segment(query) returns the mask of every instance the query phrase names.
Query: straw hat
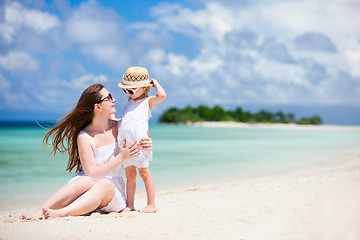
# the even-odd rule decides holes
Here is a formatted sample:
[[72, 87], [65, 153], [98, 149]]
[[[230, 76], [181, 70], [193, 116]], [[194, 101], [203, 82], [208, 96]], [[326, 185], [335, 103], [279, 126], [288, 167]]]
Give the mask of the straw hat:
[[140, 67], [129, 67], [123, 76], [123, 82], [118, 83], [118, 87], [126, 89], [131, 88], [137, 88], [141, 87], [152, 86], [150, 83], [149, 74], [146, 68]]

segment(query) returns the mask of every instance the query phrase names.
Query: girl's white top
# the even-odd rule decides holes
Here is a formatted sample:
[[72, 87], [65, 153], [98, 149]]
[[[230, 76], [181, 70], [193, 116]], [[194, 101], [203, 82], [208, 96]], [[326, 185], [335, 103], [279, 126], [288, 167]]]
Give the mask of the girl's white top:
[[[120, 165], [105, 177], [105, 178], [109, 180], [114, 184], [115, 188], [115, 193], [113, 198], [108, 205], [100, 210], [107, 212], [116, 212], [120, 211], [126, 207], [125, 183], [122, 177], [122, 168], [121, 163]], [[110, 160], [119, 154], [119, 146], [117, 142], [102, 147], [96, 148], [95, 144], [91, 136], [84, 131], [79, 132], [84, 134], [88, 137], [92, 144], [94, 149], [94, 155], [96, 163], [100, 165]], [[83, 170], [74, 176], [73, 176], [69, 183], [81, 177], [86, 175]], [[91, 178], [95, 183], [100, 179]], [[121, 127], [120, 122], [118, 122], [118, 129]]]
[[[134, 101], [133, 99], [130, 99], [123, 109], [122, 119], [118, 134], [118, 144], [122, 144], [122, 143], [126, 138], [126, 145], [128, 145], [134, 141], [140, 142], [141, 138], [148, 137], [148, 130], [149, 126], [148, 122], [151, 116], [151, 112], [150, 107], [148, 102], [148, 98], [145, 98]], [[138, 168], [145, 168], [149, 167], [149, 163], [152, 159], [152, 151], [150, 150], [141, 149], [139, 155], [127, 161], [123, 162], [123, 167], [134, 166]]]

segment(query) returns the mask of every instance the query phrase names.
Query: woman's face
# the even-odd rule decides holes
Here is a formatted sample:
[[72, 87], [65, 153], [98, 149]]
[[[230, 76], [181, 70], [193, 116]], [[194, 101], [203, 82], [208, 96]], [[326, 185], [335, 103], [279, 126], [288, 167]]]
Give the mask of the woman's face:
[[116, 100], [110, 93], [106, 88], [103, 88], [99, 93], [101, 97], [101, 98], [100, 102], [96, 103], [100, 105], [102, 109], [103, 109], [111, 115], [116, 113], [115, 104]]

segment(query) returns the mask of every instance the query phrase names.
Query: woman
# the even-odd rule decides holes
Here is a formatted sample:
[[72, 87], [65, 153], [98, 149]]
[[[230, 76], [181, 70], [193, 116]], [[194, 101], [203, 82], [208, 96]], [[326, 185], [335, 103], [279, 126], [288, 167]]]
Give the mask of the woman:
[[[138, 155], [141, 147], [151, 150], [152, 144], [150, 137], [142, 139], [141, 143], [134, 142], [125, 148], [125, 141], [119, 146], [116, 142], [118, 130], [120, 123], [109, 118], [116, 113], [114, 105], [116, 101], [102, 84], [93, 84], [86, 89], [82, 94], [75, 108], [67, 115], [53, 128], [48, 132], [44, 138], [44, 142], [48, 145], [50, 136], [54, 136], [51, 141], [53, 147], [52, 152], [55, 155], [57, 151], [61, 152], [68, 151], [69, 155], [69, 161], [66, 169], [70, 171], [75, 168], [77, 173], [70, 181], [51, 196], [35, 214], [39, 218], [42, 214], [47, 218], [51, 218], [86, 214], [98, 209], [107, 212], [121, 212], [126, 206], [125, 189], [125, 185], [121, 174], [122, 170], [121, 163], [133, 157]], [[27, 218], [26, 213], [22, 217]]]

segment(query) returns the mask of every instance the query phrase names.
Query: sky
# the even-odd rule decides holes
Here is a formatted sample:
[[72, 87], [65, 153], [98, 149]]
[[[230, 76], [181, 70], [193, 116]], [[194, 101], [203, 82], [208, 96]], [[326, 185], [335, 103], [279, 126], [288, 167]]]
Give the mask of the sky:
[[[167, 92], [168, 97], [164, 102], [154, 107], [153, 116], [154, 120], [165, 110], [171, 107], [197, 106], [201, 104], [211, 107], [218, 105], [230, 110], [240, 106], [249, 111], [267, 110], [294, 113], [296, 117], [309, 117], [316, 114], [320, 115], [326, 124], [337, 124], [360, 125], [360, 1], [356, 0], [198, 0], [167, 1], [123, 0], [86, 1], [78, 0], [26, 0], [20, 1], [0, 0], [0, 120], [57, 120], [73, 108], [82, 91], [92, 83], [102, 83], [116, 98], [117, 117], [121, 117], [122, 108], [126, 102], [126, 97], [117, 86], [127, 68], [131, 66], [147, 67], [151, 78], [157, 79]], [[153, 89], [150, 94], [157, 94]]]

